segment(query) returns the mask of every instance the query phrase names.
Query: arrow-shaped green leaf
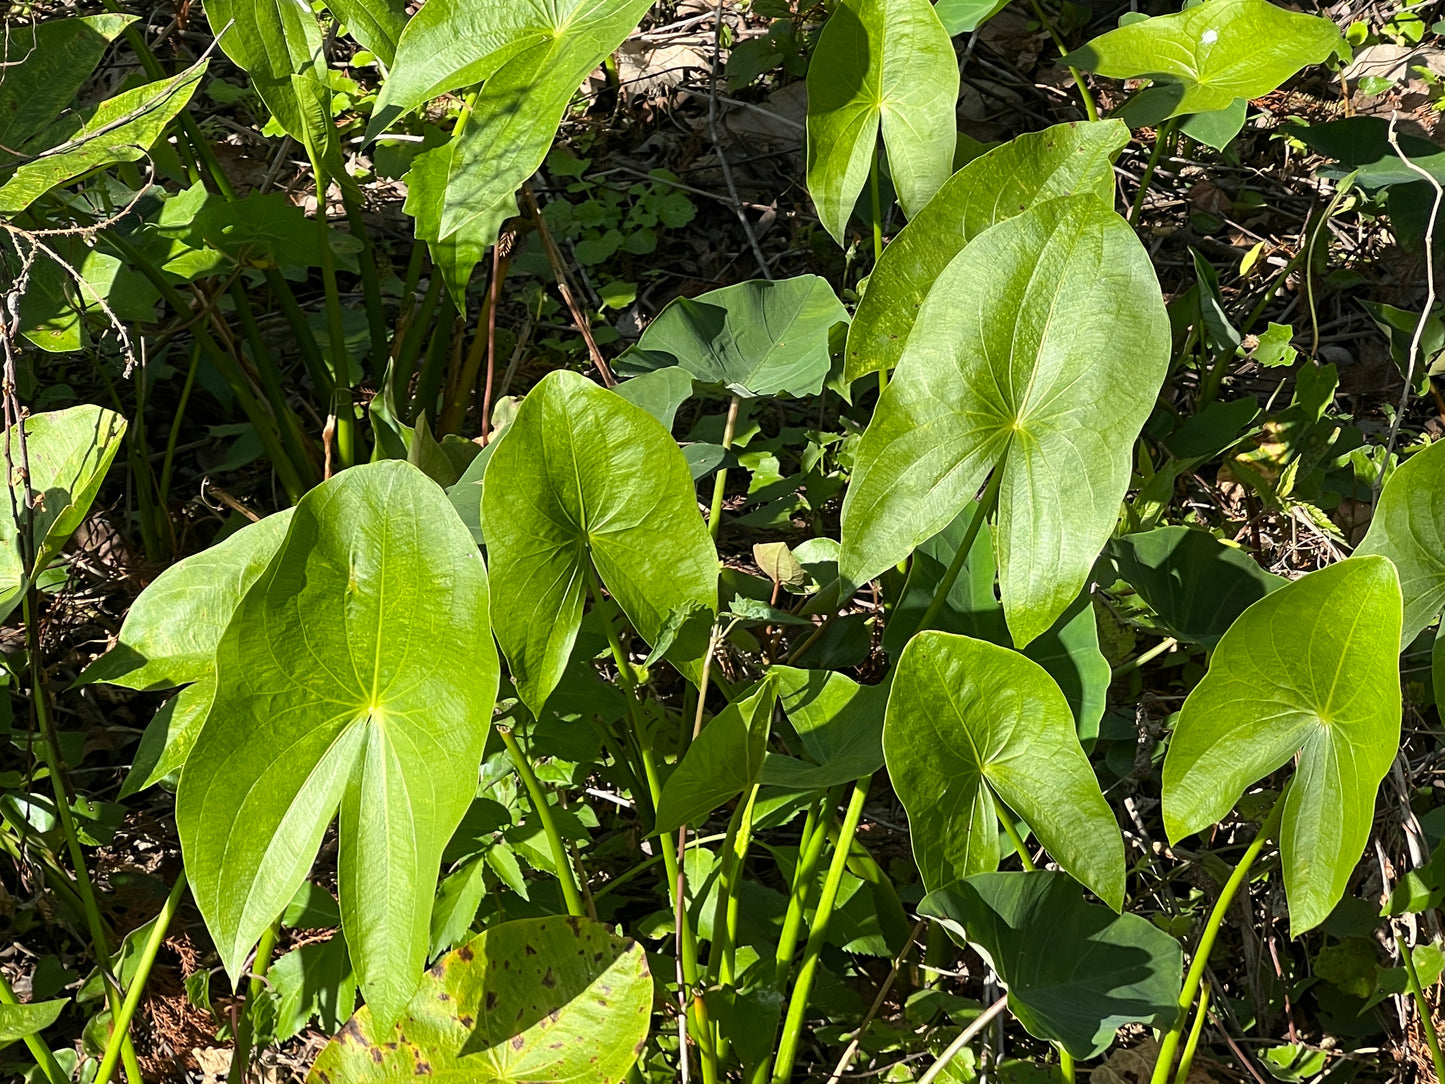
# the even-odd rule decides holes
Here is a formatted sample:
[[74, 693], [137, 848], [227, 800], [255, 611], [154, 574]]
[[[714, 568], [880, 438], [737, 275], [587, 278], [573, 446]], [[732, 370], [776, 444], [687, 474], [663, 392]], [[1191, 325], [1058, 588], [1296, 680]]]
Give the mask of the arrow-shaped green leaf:
[[1376, 554], [1389, 558], [1398, 570], [1405, 607], [1400, 647], [1405, 648], [1445, 607], [1445, 442], [1437, 442], [1411, 456], [1394, 471], [1380, 495], [1370, 527], [1356, 555]]

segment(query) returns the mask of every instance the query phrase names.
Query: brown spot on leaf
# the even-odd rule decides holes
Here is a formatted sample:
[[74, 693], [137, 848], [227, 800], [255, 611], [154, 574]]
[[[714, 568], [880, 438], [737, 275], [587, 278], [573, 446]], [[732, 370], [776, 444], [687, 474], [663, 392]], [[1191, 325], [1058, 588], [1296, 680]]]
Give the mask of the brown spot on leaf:
[[580, 935], [581, 933], [580, 920], [575, 916], [569, 915], [565, 920], [574, 933]]
[[431, 1075], [433, 1070], [429, 1062], [422, 1060], [418, 1060], [414, 1070], [414, 1075], [421, 1076]]
[[526, 1043], [524, 1037], [520, 1034], [515, 1036], [510, 1040], [510, 1044], [514, 1050], [519, 1051], [525, 1047]]
[[352, 1041], [364, 1046], [367, 1042], [360, 1029], [354, 1016], [347, 1021], [338, 1034], [338, 1039]]
[[499, 1000], [499, 996], [496, 991], [491, 990], [486, 993], [485, 1000], [485, 1007], [489, 1012], [495, 1010]]
[[377, 1047], [372, 1047], [370, 1050], [370, 1055], [375, 1064], [382, 1064], [385, 1055], [381, 1049]]
[[554, 988], [557, 982], [553, 969], [549, 966], [540, 980], [542, 986], [549, 989]]
[[456, 950], [456, 954], [459, 959], [465, 962], [469, 962], [474, 959], [474, 954], [468, 945], [464, 945]]
[[442, 1002], [449, 1002], [451, 999], [449, 993], [442, 991], [437, 994], [438, 1000]]
[[524, 955], [533, 956], [537, 955], [537, 950], [529, 943], [524, 945]]
[[474, 1017], [468, 1014], [464, 1014], [458, 1017], [458, 1021], [462, 1027], [470, 1029], [474, 1025], [475, 1021]]

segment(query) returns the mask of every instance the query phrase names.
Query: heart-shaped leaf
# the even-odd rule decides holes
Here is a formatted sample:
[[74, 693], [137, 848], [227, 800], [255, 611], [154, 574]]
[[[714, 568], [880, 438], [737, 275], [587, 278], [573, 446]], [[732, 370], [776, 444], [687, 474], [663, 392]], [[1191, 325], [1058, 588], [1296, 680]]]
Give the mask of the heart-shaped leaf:
[[1136, 21], [1101, 35], [1065, 57], [1063, 63], [1113, 79], [1150, 78], [1158, 84], [1147, 93], [1160, 100], [1152, 115], [1158, 120], [1174, 116], [1224, 110], [1238, 99], [1254, 99], [1273, 91], [1303, 67], [1325, 61], [1343, 42], [1338, 29], [1330, 20], [1287, 10], [1266, 0], [1211, 0], [1180, 12]]
[[663, 786], [657, 810], [655, 832], [664, 834], [676, 831], [681, 825], [701, 823], [711, 812], [752, 786], [758, 779], [764, 759], [772, 715], [779, 694], [774, 679], [769, 675], [751, 692], [733, 701], [701, 730]]
[[1382, 491], [1366, 536], [1356, 551], [1357, 555], [1377, 554], [1389, 558], [1398, 571], [1404, 604], [1401, 644], [1402, 649], [1439, 615], [1445, 603], [1445, 442], [1436, 442], [1411, 456], [1395, 470]]
[[1024, 819], [1055, 861], [1118, 910], [1124, 899], [1125, 869], [1122, 836], [1076, 735], [1073, 717], [1059, 688], [1042, 668], [1019, 653], [980, 640], [938, 632], [922, 632], [911, 641], [900, 658], [887, 707], [883, 743], [890, 779], [908, 814], [914, 855], [926, 886], [933, 890], [956, 879], [996, 869], [1000, 860], [997, 799]]
[[853, 208], [868, 176], [881, 127], [892, 180], [905, 214], [914, 215], [930, 200], [950, 175], [956, 136], [955, 106], [959, 89], [958, 64], [950, 37], [927, 0], [840, 0], [823, 28], [807, 71], [807, 184], [823, 226], [841, 244]]
[[1148, 255], [1127, 223], [1090, 194], [1044, 202], [983, 232], [955, 256], [931, 289], [892, 381], [882, 397], [856, 454], [853, 479], [842, 509], [841, 577], [853, 589], [895, 564], [954, 520], [992, 471], [1002, 471], [995, 545], [1004, 611], [1015, 643], [1022, 648], [1047, 629], [1077, 597], [1114, 525], [1130, 479], [1133, 442], [1152, 409], [1170, 357], [1168, 320]]
[[1176, 940], [1144, 918], [1130, 914], [1118, 915], [1085, 900], [1076, 883], [1062, 873], [1042, 871], [980, 874], [928, 894], [919, 906], [920, 913], [940, 918], [949, 932], [984, 955], [1008, 990], [1010, 1009], [1032, 1036], [1060, 1044], [1077, 1060], [1093, 1058], [1107, 1049], [1120, 1025], [1137, 1022], [1165, 1026], [1173, 1022], [1181, 983], [1182, 951]]
[[572, 1084], [617, 1084], [641, 1054], [648, 1033], [654, 988], [641, 945], [616, 936], [600, 923], [569, 917], [520, 919], [495, 925], [449, 954], [426, 972], [401, 1021], [391, 1027], [381, 1026], [364, 1006], [321, 1052], [306, 1079], [313, 1084], [400, 1084], [423, 1078], [443, 1084], [524, 1084], [543, 1080]]
[[644, 372], [680, 366], [697, 381], [743, 396], [787, 395], [798, 397], [819, 393], [830, 366], [829, 333], [835, 324], [846, 322], [849, 316], [827, 281], [811, 274], [778, 281], [754, 280], [670, 302], [644, 332], [636, 345], [618, 359], [618, 372]]
[[871, 274], [849, 330], [845, 359], [845, 378], [851, 382], [871, 371], [896, 367], [927, 293], [937, 277], [968, 241], [996, 223], [1050, 199], [1088, 192], [1111, 205], [1115, 183], [1111, 162], [1129, 139], [1128, 127], [1119, 120], [1090, 123], [1069, 123], [1022, 135], [974, 159], [957, 172], [891, 242]]
[[238, 978], [251, 945], [289, 902], [304, 879], [325, 831], [340, 805], [339, 883], [343, 925], [363, 991], [376, 1016], [394, 1021], [409, 1001], [428, 949], [433, 889], [443, 848], [471, 802], [498, 680], [498, 665], [489, 630], [487, 573], [474, 543], [440, 489], [409, 463], [388, 461], [351, 468], [311, 491], [298, 503], [285, 539], [265, 572], [248, 591], [217, 647], [215, 700], [183, 772], [175, 811], [193, 894], [230, 976]]
[[654, 645], [671, 615], [706, 614], [709, 619], [685, 621], [666, 655], [695, 680], [699, 676], [711, 618], [717, 607], [717, 555], [699, 511], [689, 468], [671, 435], [648, 413], [575, 373], [554, 370], [528, 394], [488, 464], [482, 498], [482, 515], [493, 573], [493, 622], [520, 697], [537, 716], [565, 669], [580, 624], [591, 564], [638, 634]]
[[1180, 526], [1168, 526], [1111, 540], [1106, 551], [1119, 577], [1129, 584], [1154, 611], [1169, 632], [1178, 639], [1213, 647], [1235, 619], [1256, 601], [1289, 582], [1264, 570], [1246, 553], [1222, 542], [1206, 531]]
[[889, 689], [887, 684], [864, 686], [837, 672], [776, 666], [768, 672], [777, 680], [780, 702], [811, 762], [770, 752], [765, 759], [759, 779], [762, 784], [800, 791], [824, 789], [871, 775], [883, 767], [882, 730]]
[[[19, 603], [29, 577], [43, 570], [54, 560], [86, 515], [119, 447], [128, 423], [121, 415], [93, 405], [79, 405], [62, 410], [37, 414], [24, 421], [30, 489], [35, 496], [33, 510], [26, 512], [24, 490], [12, 480], [13, 504], [19, 510], [31, 558], [27, 566], [9, 503], [0, 512], [0, 621]], [[17, 471], [20, 465], [18, 433], [12, 428], [7, 437]]]
[[1377, 788], [1397, 752], [1402, 722], [1398, 656], [1402, 603], [1396, 569], [1381, 556], [1355, 557], [1310, 574], [1252, 604], [1219, 640], [1206, 675], [1188, 696], [1173, 732], [1163, 770], [1163, 816], [1172, 842], [1223, 819], [1247, 787], [1299, 756], [1299, 764], [1285, 802], [1280, 840], [1292, 932], [1298, 934], [1321, 923], [1339, 900], [1368, 838]]

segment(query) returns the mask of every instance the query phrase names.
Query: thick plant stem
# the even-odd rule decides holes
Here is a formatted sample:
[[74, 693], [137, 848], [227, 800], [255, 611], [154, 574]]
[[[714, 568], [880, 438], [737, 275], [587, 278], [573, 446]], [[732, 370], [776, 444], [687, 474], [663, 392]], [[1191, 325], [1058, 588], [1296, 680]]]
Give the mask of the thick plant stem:
[[1137, 227], [1149, 186], [1156, 171], [1164, 147], [1170, 140], [1177, 124], [1176, 120], [1170, 120], [1163, 123], [1156, 131], [1155, 141], [1128, 218], [1130, 225]]
[[798, 861], [790, 891], [788, 907], [775, 952], [775, 985], [780, 995], [787, 986], [815, 871], [828, 835], [828, 828], [832, 813], [842, 799], [842, 787], [831, 790], [809, 809], [800, 841]]
[[1003, 828], [1020, 859], [1025, 871], [1033, 872], [1036, 868], [1025, 844], [1010, 816], [995, 801], [995, 810], [998, 821]]
[[805, 947], [803, 960], [790, 998], [771, 1078], [774, 1084], [786, 1084], [790, 1081], [804, 1026], [808, 1005], [838, 892], [872, 777], [868, 776], [858, 780], [854, 785], [839, 834], [838, 844], [833, 854]]
[[946, 602], [947, 597], [961, 572], [963, 566], [984, 523], [997, 505], [1005, 464], [1001, 462], [995, 468], [983, 495], [978, 502], [972, 519], [950, 565], [935, 590], [933, 598], [914, 632], [928, 631], [933, 625]]
[[[23, 1036], [23, 1040], [49, 1084], [68, 1084], [70, 1079], [56, 1060], [48, 1047], [37, 1033]], [[0, 972], [0, 1005], [16, 1005], [20, 1004], [4, 974]]]
[[257, 945], [245, 1002], [241, 1010], [241, 1016], [236, 1026], [235, 1041], [230, 1068], [227, 1077], [227, 1084], [243, 1084], [247, 1077], [254, 1039], [256, 1006], [265, 990], [266, 979], [279, 935], [280, 923], [279, 919], [270, 925], [262, 935]]
[[498, 727], [498, 731], [532, 802], [549, 843], [565, 903], [569, 914], [575, 917], [587, 917], [565, 845], [558, 829], [545, 793], [510, 727]]
[[1210, 987], [1205, 983], [1201, 988], [1193, 1024], [1181, 1055], [1175, 1077], [1175, 1084], [1187, 1084], [1189, 1075], [1207, 1015], [1210, 997]]
[[[709, 534], [715, 542], [719, 535], [722, 519], [722, 511], [728, 474], [727, 468], [723, 466], [717, 470], [708, 522]], [[722, 446], [726, 454], [731, 448], [735, 433], [737, 419], [741, 403], [740, 397], [735, 394], [731, 398], [723, 432]]]
[[1151, 1076], [1150, 1084], [1165, 1084], [1170, 1078], [1170, 1073], [1186, 1021], [1197, 996], [1212, 949], [1226, 914], [1239, 890], [1247, 880], [1252, 867], [1268, 840], [1276, 834], [1282, 819], [1288, 788], [1279, 798], [1222, 889], [1201, 933], [1200, 940], [1192, 959], [1180, 994], [1176, 1019], [1161, 1043], [1158, 1057]]
[[1058, 1051], [1060, 1058], [1060, 1074], [1063, 1084], [1075, 1084], [1075, 1066], [1073, 1057], [1063, 1048], [1059, 1046]]
[[719, 875], [719, 890], [714, 909], [714, 938], [710, 948], [706, 973], [709, 984], [715, 982], [727, 987], [733, 982], [734, 974], [736, 935], [739, 914], [738, 899], [740, 876], [751, 841], [753, 811], [760, 787], [754, 784], [745, 800], [737, 806], [730, 820], [722, 852], [723, 862]]
[[1394, 937], [1406, 971], [1408, 984], [1418, 1012], [1428, 1047], [1431, 1053], [1436, 1074], [1437, 1082], [1445, 1082], [1445, 1059], [1442, 1054], [1437, 1032], [1433, 1020], [1433, 1010], [1425, 996], [1409, 946], [1398, 932]]
[[113, 1032], [107, 1043], [95, 1080], [97, 1084], [109, 1084], [122, 1048], [121, 1037], [127, 1034], [157, 954], [179, 906], [187, 886], [186, 873], [181, 869], [143, 947], [135, 975], [131, 982], [119, 1015], [113, 1022]]

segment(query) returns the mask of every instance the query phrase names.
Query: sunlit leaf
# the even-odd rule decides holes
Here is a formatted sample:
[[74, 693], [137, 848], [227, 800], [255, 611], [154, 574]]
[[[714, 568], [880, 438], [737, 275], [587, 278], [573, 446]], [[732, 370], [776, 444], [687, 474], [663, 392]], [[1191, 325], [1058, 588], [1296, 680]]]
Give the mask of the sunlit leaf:
[[1367, 534], [1356, 551], [1357, 555], [1376, 554], [1389, 558], [1398, 571], [1405, 605], [1400, 647], [1407, 646], [1445, 607], [1445, 442], [1436, 442], [1411, 456], [1397, 467], [1382, 491]]

